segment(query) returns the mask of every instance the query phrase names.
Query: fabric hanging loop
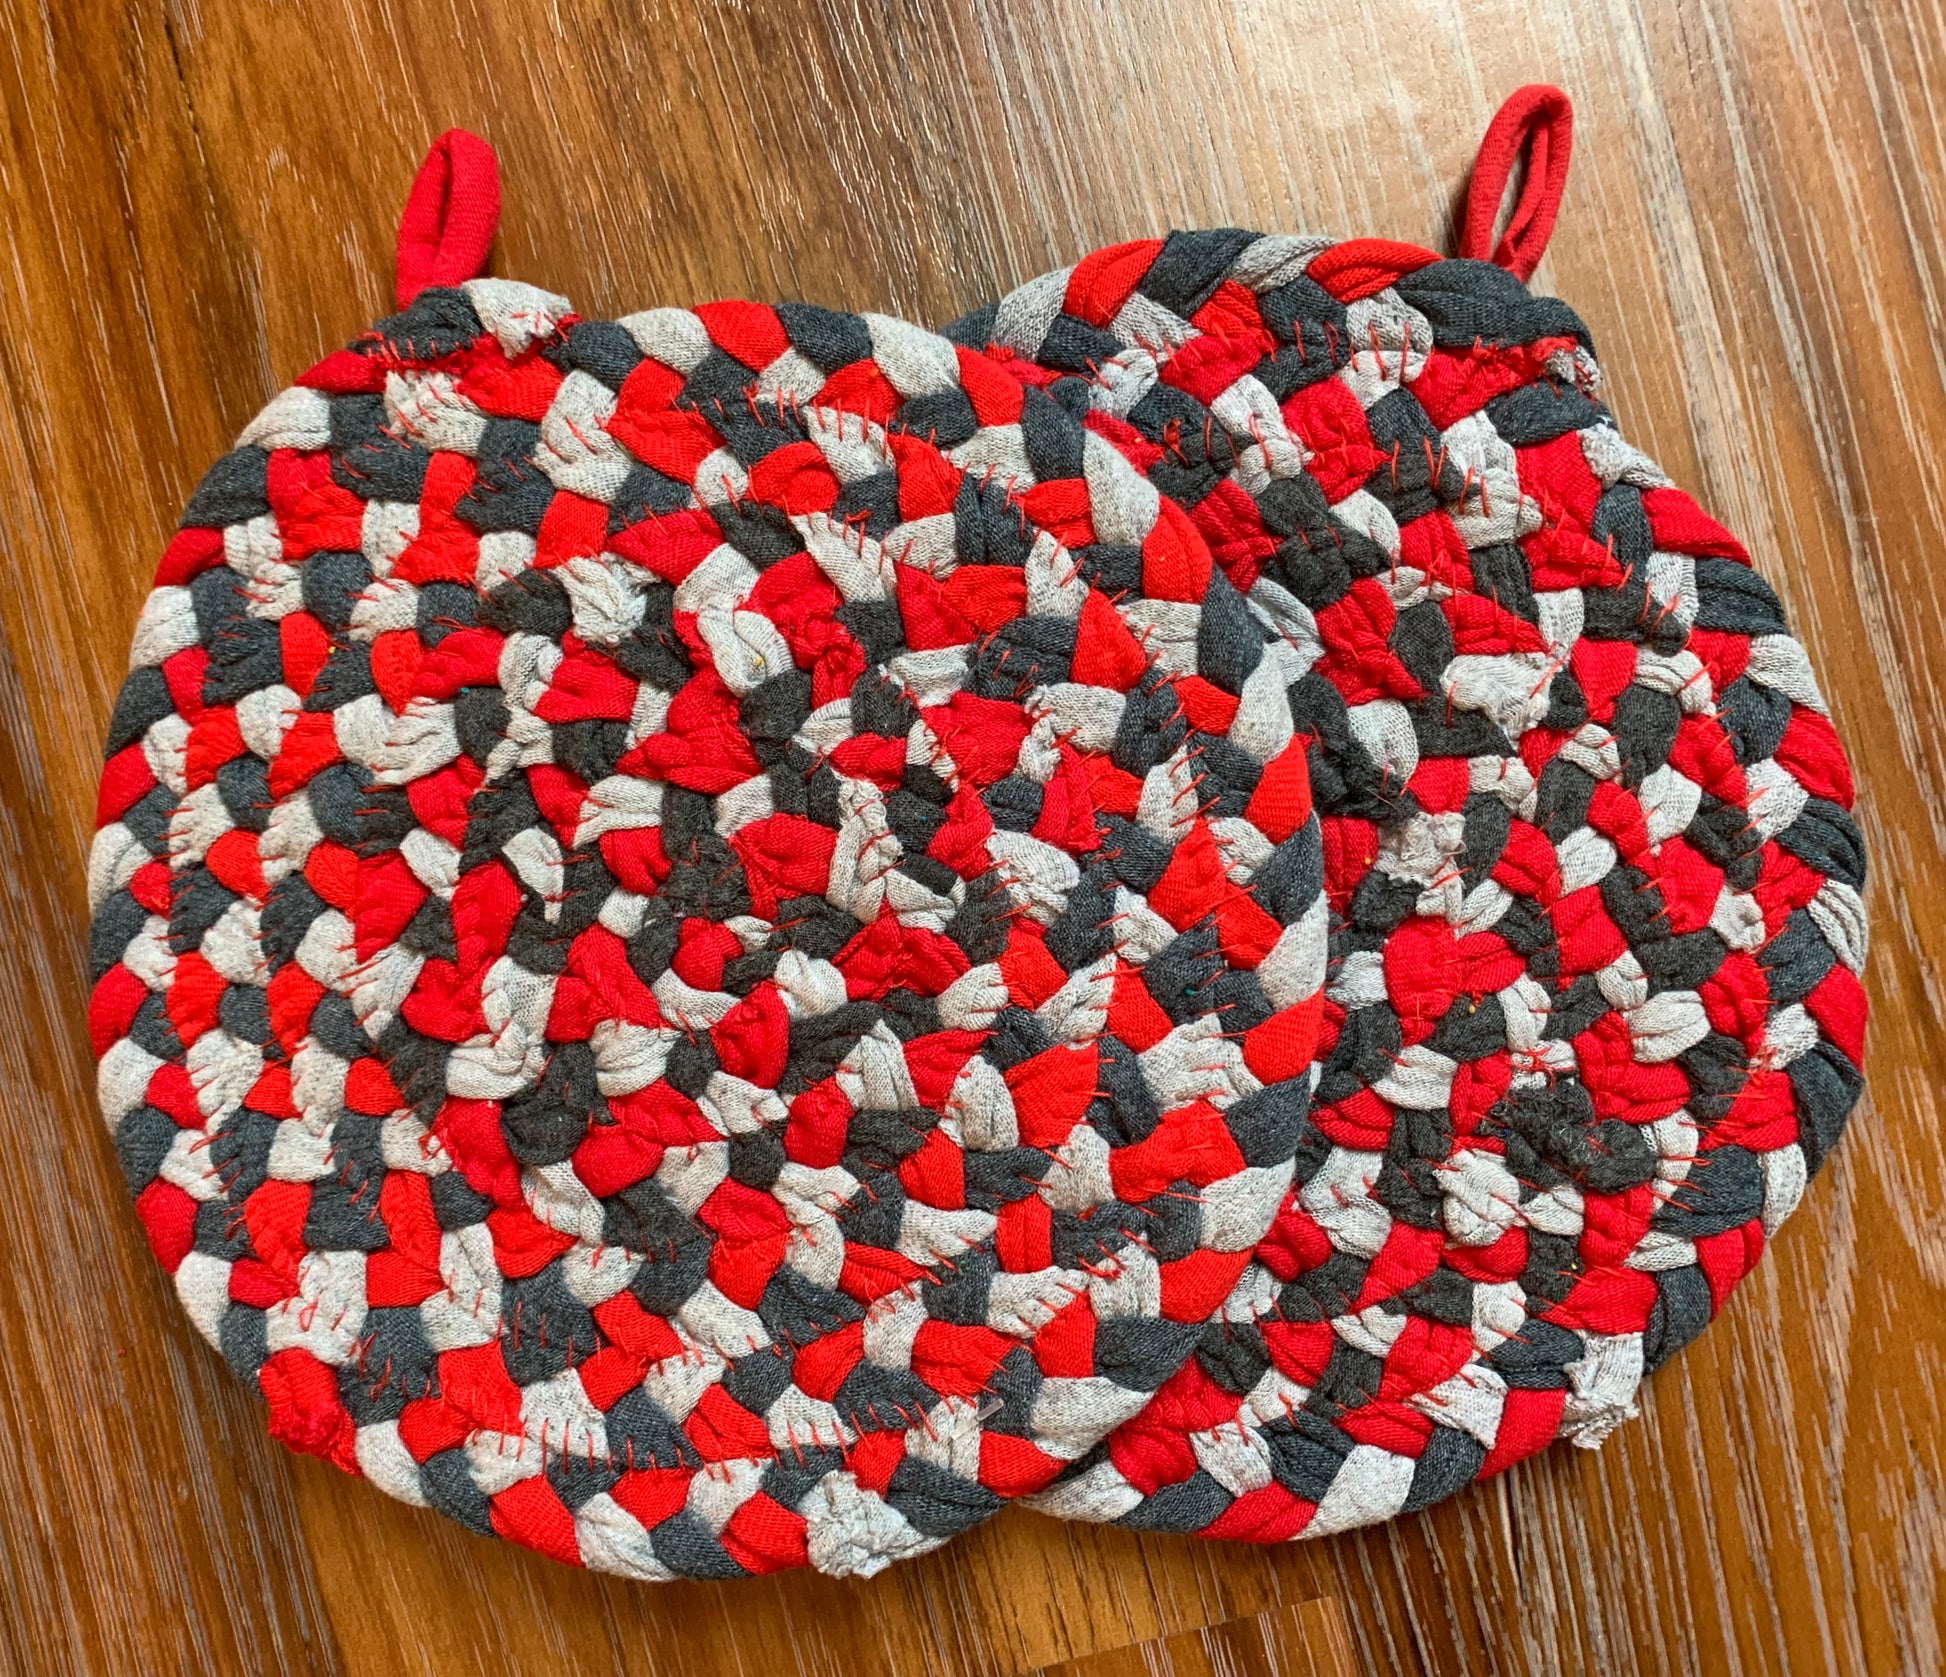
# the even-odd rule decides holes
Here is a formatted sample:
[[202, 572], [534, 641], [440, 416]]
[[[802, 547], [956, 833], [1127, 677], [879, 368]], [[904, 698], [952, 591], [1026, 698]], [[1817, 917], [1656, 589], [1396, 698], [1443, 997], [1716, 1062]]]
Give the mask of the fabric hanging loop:
[[454, 286], [477, 276], [483, 270], [497, 226], [500, 207], [498, 164], [493, 148], [478, 136], [457, 127], [442, 134], [431, 147], [414, 180], [399, 223], [395, 294], [402, 309], [428, 286]]
[[[1459, 250], [1464, 259], [1491, 260], [1526, 282], [1535, 270], [1547, 246], [1565, 188], [1571, 153], [1573, 121], [1571, 101], [1561, 89], [1543, 83], [1521, 87], [1501, 106], [1484, 136], [1471, 178]], [[1493, 229], [1510, 175], [1524, 150], [1527, 161], [1522, 191], [1504, 235], [1494, 244]]]

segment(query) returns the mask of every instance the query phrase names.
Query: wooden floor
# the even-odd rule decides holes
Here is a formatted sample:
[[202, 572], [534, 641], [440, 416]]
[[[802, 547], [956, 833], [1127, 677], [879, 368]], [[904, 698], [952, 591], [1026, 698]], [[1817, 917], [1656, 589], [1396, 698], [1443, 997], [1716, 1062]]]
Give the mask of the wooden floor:
[[[0, 1103], [11, 1193], [0, 1201], [0, 1372], [11, 1392], [0, 1451], [0, 1666], [19, 1673], [953, 1673], [1078, 1672], [1915, 1673], [1939, 1671], [1946, 1570], [1946, 1187], [1941, 1128], [1946, 922], [1946, 245], [1946, 28], [1938, 0], [1293, 0], [1107, 4], [470, 0], [0, 0]], [[94, 1098], [84, 1024], [84, 870], [100, 738], [149, 571], [195, 478], [269, 394], [388, 305], [393, 219], [419, 152], [449, 123], [477, 127], [500, 149], [507, 199], [496, 269], [570, 294], [595, 315], [720, 296], [793, 297], [937, 322], [1099, 244], [1195, 224], [1373, 233], [1442, 246], [1479, 131], [1503, 94], [1535, 78], [1566, 85], [1580, 115], [1574, 175], [1541, 285], [1570, 299], [1593, 327], [1623, 428], [1746, 538], [1793, 613], [1860, 767], [1874, 878], [1872, 1090], [1844, 1147], [1714, 1331], [1651, 1382], [1642, 1417], [1596, 1454], [1558, 1449], [1429, 1513], [1373, 1531], [1270, 1552], [1060, 1525], [1021, 1511], [866, 1584], [799, 1575], [735, 1585], [630, 1586], [484, 1541], [266, 1442], [260, 1410], [183, 1319], [129, 1212]]]

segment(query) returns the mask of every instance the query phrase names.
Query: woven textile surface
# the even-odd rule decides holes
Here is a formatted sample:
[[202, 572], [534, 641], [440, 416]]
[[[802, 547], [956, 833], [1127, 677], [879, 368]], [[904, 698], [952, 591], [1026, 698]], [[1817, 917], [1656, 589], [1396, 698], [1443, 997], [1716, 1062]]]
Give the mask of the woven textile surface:
[[1309, 1101], [1327, 941], [1320, 838], [1287, 696], [1289, 650], [1246, 610], [1188, 519], [1036, 382], [903, 323], [733, 304], [587, 323], [531, 287], [481, 281], [430, 291], [273, 403], [197, 492], [148, 606], [112, 737], [96, 860], [103, 1095], [145, 1224], [197, 1323], [266, 1393], [278, 1435], [476, 1526], [628, 1573], [717, 1576], [805, 1561], [845, 1571], [924, 1549], [1054, 1476], [1177, 1371], [1284, 1198]]
[[1064, 1515], [1262, 1541], [1333, 1531], [1421, 1506], [1564, 1435], [1594, 1445], [1631, 1412], [1638, 1379], [1703, 1328], [1837, 1138], [1860, 1083], [1863, 865], [1846, 766], [1805, 658], [1741, 547], [1616, 433], [1581, 322], [1499, 265], [1387, 244], [1210, 231], [1109, 248], [937, 333], [884, 317], [729, 302], [594, 322], [532, 286], [473, 278], [492, 230], [453, 151], [425, 249], [401, 230], [401, 309], [276, 398], [203, 481], [161, 563], [111, 730], [91, 882], [102, 1103], [148, 1235], [197, 1326], [266, 1397], [274, 1434], [411, 1500], [565, 1560], [645, 1578], [876, 1569], [941, 1543], [1017, 1496]]
[[1290, 1200], [1194, 1360], [1037, 1504], [1068, 1516], [1258, 1540], [1337, 1530], [1422, 1506], [1563, 1436], [1592, 1447], [1631, 1414], [1639, 1378], [1699, 1333], [1796, 1203], [1856, 1101], [1865, 1018], [1863, 875], [1850, 772], [1804, 653], [1742, 547], [1621, 436], [1601, 404], [1592, 341], [1577, 316], [1495, 264], [1368, 242], [1326, 248], [1302, 277], [1269, 292], [1253, 283], [1250, 235], [1214, 232], [1116, 247], [1030, 284], [948, 334], [1094, 373], [1099, 409], [1147, 453], [1150, 480], [1190, 512], [1233, 584], [1276, 621], [1307, 667], [1291, 694], [1323, 819], [1333, 934], [1321, 1077]]

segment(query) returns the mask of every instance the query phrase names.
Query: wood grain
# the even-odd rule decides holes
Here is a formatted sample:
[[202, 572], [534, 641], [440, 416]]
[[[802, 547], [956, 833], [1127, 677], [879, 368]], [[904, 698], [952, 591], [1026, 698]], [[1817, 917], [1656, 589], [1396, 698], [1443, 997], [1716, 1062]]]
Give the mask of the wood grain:
[[[4, 0], [0, 36], [0, 1096], [15, 1194], [0, 1201], [0, 1361], [12, 1390], [0, 1482], [0, 1666], [19, 1673], [1013, 1673], [1032, 1670], [1927, 1674], [1939, 1670], [1946, 1566], [1946, 1173], [1940, 1169], [1946, 904], [1946, 600], [1935, 532], [1946, 487], [1946, 25], [1927, 0], [1351, 0], [1335, 6], [837, 1], [515, 4], [500, 0], [123, 0], [84, 7]], [[1098, 244], [1185, 224], [1312, 228], [1445, 243], [1475, 141], [1500, 96], [1534, 78], [1569, 87], [1581, 119], [1574, 177], [1541, 285], [1571, 299], [1594, 329], [1623, 428], [1747, 539], [1799, 625], [1860, 769], [1874, 880], [1872, 1089], [1841, 1152], [1711, 1334], [1651, 1382], [1641, 1417], [1597, 1456], [1560, 1448], [1429, 1513], [1372, 1532], [1269, 1551], [1069, 1527], [1013, 1510], [940, 1553], [861, 1584], [797, 1575], [732, 1586], [631, 1587], [483, 1541], [265, 1442], [259, 1408], [194, 1335], [145, 1249], [94, 1107], [84, 1020], [84, 867], [100, 738], [150, 567], [199, 471], [289, 374], [360, 328], [388, 302], [392, 219], [427, 138], [461, 122], [500, 148], [508, 199], [496, 270], [552, 286], [599, 315], [720, 295], [788, 296], [939, 321]]]
[[1334, 1601], [1317, 1600], [1089, 1655], [1040, 1669], [1033, 1677], [1350, 1677], [1356, 1668], [1343, 1619]]

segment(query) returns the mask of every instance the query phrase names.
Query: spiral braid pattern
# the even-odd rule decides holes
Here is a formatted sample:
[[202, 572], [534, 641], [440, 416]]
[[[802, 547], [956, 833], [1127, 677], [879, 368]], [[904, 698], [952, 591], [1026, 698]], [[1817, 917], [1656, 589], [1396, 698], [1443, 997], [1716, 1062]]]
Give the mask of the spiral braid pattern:
[[1085, 418], [1085, 387], [1012, 369], [898, 321], [732, 303], [590, 323], [531, 287], [477, 280], [429, 291], [274, 401], [197, 491], [146, 609], [112, 731], [93, 874], [102, 1100], [151, 1239], [197, 1324], [266, 1395], [276, 1435], [463, 1521], [571, 1560], [645, 1577], [726, 1576], [795, 1564], [864, 1572], [942, 1541], [1080, 1457], [1182, 1365], [1285, 1197], [1313, 1082], [1326, 928], [1319, 832], [1287, 697], [1290, 649], [1230, 588], [1192, 525]]
[[1620, 435], [1602, 404], [1590, 335], [1571, 311], [1494, 265], [1366, 240], [1269, 266], [1254, 235], [1221, 230], [1115, 247], [1029, 284], [947, 334], [1092, 377], [1097, 420], [1201, 531], [1236, 590], [1297, 649], [1305, 673], [1289, 690], [1323, 820], [1334, 926], [1321, 1077], [1290, 1200], [1194, 1356], [1143, 1411], [1033, 1500], [1063, 1515], [1257, 1541], [1323, 1534], [1424, 1506], [1562, 1436], [1592, 1447], [1633, 1412], [1639, 1378], [1696, 1336], [1751, 1267], [1839, 1136], [1861, 1083], [1866, 935], [1852, 777], [1805, 654], [1743, 548]]

